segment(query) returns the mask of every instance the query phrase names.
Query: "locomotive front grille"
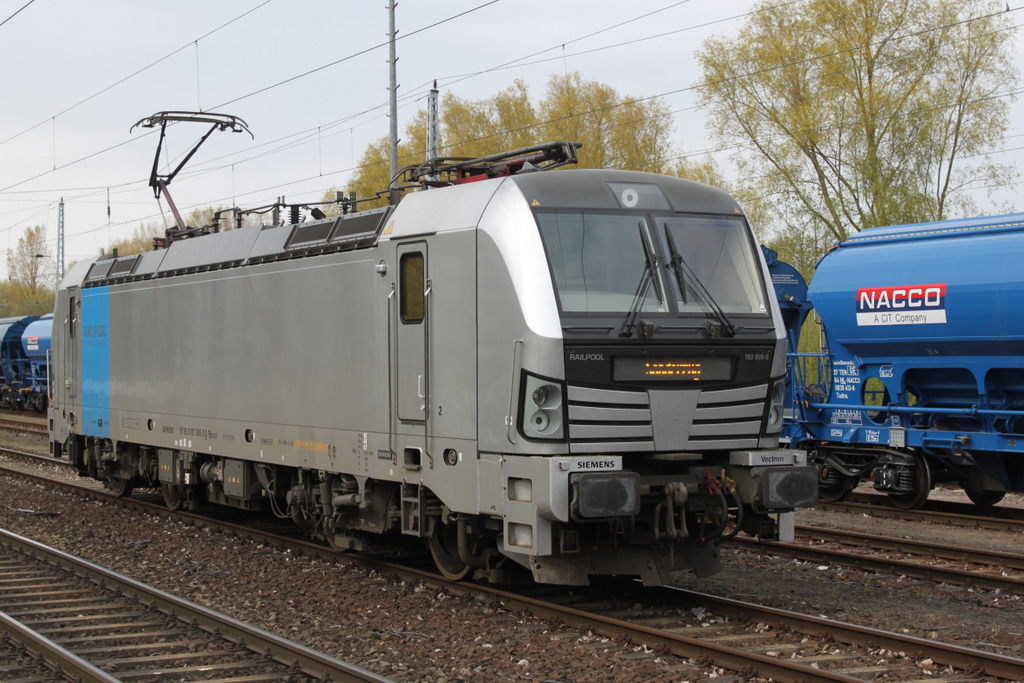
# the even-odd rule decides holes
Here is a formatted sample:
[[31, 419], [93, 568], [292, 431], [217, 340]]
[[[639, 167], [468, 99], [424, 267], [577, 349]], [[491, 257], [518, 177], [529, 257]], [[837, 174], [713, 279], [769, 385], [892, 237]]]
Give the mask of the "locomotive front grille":
[[663, 391], [627, 391], [568, 386], [568, 416], [571, 453], [596, 453], [754, 448], [758, 446], [768, 384], [723, 390]]
[[649, 398], [647, 392], [609, 390], [580, 387], [569, 385], [568, 390], [568, 416], [571, 453], [596, 453], [650, 451], [654, 449], [654, 436]]
[[767, 383], [757, 386], [714, 391], [708, 390], [702, 391], [697, 403], [687, 447], [691, 449], [732, 449], [757, 447], [768, 390]]

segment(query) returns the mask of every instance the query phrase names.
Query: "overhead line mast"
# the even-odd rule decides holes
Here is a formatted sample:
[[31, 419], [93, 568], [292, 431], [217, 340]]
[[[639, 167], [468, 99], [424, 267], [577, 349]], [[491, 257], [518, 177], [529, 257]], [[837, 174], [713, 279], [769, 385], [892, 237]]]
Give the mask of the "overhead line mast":
[[389, 202], [393, 205], [397, 204], [400, 198], [400, 192], [398, 188], [398, 136], [397, 113], [397, 71], [396, 40], [397, 32], [395, 24], [395, 9], [397, 5], [396, 0], [391, 0], [388, 6], [389, 14], [389, 77], [390, 159], [389, 171], [391, 179], [389, 185]]
[[60, 282], [63, 276], [65, 255], [64, 254], [64, 240], [65, 228], [64, 224], [65, 218], [65, 205], [63, 197], [61, 197], [58, 215], [58, 227], [55, 271], [56, 269], [56, 285], [55, 292], [59, 290]]

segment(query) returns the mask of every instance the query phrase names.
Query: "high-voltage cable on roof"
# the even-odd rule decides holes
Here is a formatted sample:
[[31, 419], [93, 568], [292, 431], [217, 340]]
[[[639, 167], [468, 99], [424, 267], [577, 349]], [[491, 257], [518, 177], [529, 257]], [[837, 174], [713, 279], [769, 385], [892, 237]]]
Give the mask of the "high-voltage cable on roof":
[[521, 172], [547, 170], [578, 162], [577, 151], [583, 145], [579, 142], [555, 141], [477, 158], [436, 158], [399, 170], [399, 176], [405, 174], [409, 180], [436, 187], [511, 175]]

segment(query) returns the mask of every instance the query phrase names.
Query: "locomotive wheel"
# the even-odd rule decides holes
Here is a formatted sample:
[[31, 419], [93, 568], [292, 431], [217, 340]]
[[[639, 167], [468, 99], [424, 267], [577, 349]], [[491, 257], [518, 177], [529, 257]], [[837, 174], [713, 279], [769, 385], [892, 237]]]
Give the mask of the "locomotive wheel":
[[116, 478], [110, 478], [105, 481], [105, 487], [118, 497], [129, 497], [133, 491], [133, 485], [130, 479]]
[[930, 469], [924, 457], [914, 452], [914, 486], [911, 492], [904, 494], [888, 494], [890, 502], [897, 508], [908, 510], [920, 508], [926, 502], [932, 486]]
[[1000, 502], [1005, 496], [1006, 491], [993, 491], [981, 489], [967, 483], [961, 482], [961, 485], [968, 497], [976, 506], [984, 508], [993, 506]]
[[443, 524], [439, 522], [433, 535], [427, 538], [427, 543], [435, 564], [445, 578], [455, 581], [461, 581], [469, 575], [472, 568], [461, 559], [458, 553], [458, 532], [456, 524]]
[[184, 506], [186, 499], [185, 493], [181, 486], [164, 483], [161, 486], [161, 490], [165, 504], [171, 511], [178, 511]]

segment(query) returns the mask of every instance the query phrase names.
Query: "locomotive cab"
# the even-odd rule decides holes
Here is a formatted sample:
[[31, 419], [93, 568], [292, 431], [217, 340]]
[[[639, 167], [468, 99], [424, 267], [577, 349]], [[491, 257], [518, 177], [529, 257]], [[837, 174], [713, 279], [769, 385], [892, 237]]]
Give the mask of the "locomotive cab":
[[[624, 573], [617, 548], [647, 557], [645, 582], [664, 581], [676, 555], [702, 576], [717, 571], [717, 541], [741, 531], [772, 538], [777, 533], [770, 515], [813, 504], [814, 478], [797, 453], [777, 450], [786, 353], [776, 305], [766, 294], [764, 266], [737, 203], [720, 190], [687, 181], [639, 173], [579, 170], [571, 173], [514, 175], [497, 190], [491, 204], [501, 210], [480, 220], [480, 272], [481, 386], [502, 387], [500, 392], [481, 392], [482, 409], [509, 412], [507, 430], [488, 439], [487, 446], [502, 454], [504, 519], [503, 553], [532, 569], [538, 581], [585, 583], [585, 573]], [[513, 307], [494, 294], [498, 292], [519, 294]], [[533, 504], [523, 505], [524, 490]]]

